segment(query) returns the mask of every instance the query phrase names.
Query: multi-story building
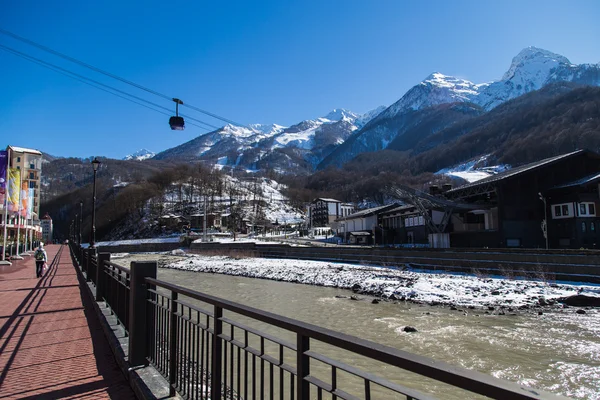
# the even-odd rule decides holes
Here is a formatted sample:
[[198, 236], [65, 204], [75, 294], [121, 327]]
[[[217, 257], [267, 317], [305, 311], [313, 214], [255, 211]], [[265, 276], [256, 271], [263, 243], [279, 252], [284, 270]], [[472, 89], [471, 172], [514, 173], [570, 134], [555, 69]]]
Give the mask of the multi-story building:
[[[27, 220], [21, 216], [17, 216], [15, 213], [9, 212], [6, 219], [7, 242], [16, 242], [18, 233], [20, 243], [28, 242], [33, 243], [41, 239], [41, 229], [40, 225], [39, 214], [41, 191], [41, 185], [42, 153], [37, 150], [13, 146], [7, 146], [8, 158], [8, 168], [15, 168], [20, 171], [20, 175], [21, 185], [20, 189], [21, 193], [25, 192], [30, 199], [31, 203], [31, 216]], [[4, 203], [0, 209], [2, 229], [3, 234], [6, 209], [5, 211]]]
[[47, 212], [42, 218], [40, 222], [41, 227], [42, 231], [42, 241], [45, 243], [51, 243], [53, 239], [53, 224], [52, 219]]
[[335, 220], [351, 214], [354, 212], [354, 205], [347, 203], [343, 203], [339, 200], [328, 198], [316, 198], [311, 203], [308, 210], [309, 214], [309, 218], [312, 227], [331, 227]]

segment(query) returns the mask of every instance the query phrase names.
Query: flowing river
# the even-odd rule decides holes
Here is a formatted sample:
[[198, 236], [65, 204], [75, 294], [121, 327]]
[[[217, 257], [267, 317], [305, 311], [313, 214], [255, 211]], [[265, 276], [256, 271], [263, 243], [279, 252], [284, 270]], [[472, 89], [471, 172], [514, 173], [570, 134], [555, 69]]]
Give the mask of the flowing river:
[[[371, 298], [363, 297], [362, 301], [349, 300], [352, 292], [348, 290], [225, 275], [159, 268], [157, 278], [202, 292], [390, 346], [415, 354], [428, 357], [564, 396], [583, 399], [600, 399], [600, 313], [591, 309], [585, 314], [576, 314], [573, 308], [564, 310], [548, 309], [541, 316], [536, 312], [527, 312], [516, 315], [487, 315], [484, 310], [452, 309], [403, 302], [371, 304]], [[432, 393], [439, 398], [471, 398], [449, 393], [447, 387], [438, 388], [429, 381], [416, 375], [398, 378], [397, 372], [386, 371], [382, 365], [363, 359], [353, 359], [348, 355], [342, 355], [343, 361], [390, 379], [410, 380], [408, 386]], [[406, 333], [402, 330], [406, 326], [416, 327], [417, 333]], [[270, 331], [269, 327], [254, 324], [260, 329]], [[127, 258], [123, 260], [125, 266], [131, 259]]]

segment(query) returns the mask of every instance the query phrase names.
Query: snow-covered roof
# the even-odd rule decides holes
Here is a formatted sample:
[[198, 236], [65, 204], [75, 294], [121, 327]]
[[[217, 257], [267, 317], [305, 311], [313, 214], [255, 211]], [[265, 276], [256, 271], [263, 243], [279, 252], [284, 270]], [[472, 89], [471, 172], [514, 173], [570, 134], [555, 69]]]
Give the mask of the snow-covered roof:
[[576, 186], [580, 186], [593, 183], [600, 181], [600, 173], [596, 173], [591, 175], [590, 175], [574, 181], [553, 187], [552, 189], [556, 189]]
[[41, 155], [43, 154], [39, 151], [34, 149], [30, 149], [21, 147], [11, 146], [10, 145], [8, 146], [11, 150], [11, 151], [23, 153], [27, 153], [39, 155]]
[[397, 204], [393, 204], [389, 205], [380, 206], [372, 208], [371, 208], [359, 211], [342, 218], [338, 218], [337, 221], [343, 221], [343, 220], [359, 218], [370, 216], [375, 214], [378, 212], [385, 210], [390, 209], [397, 206]]
[[458, 192], [464, 189], [495, 182], [513, 177], [548, 165], [583, 153], [594, 153], [587, 150], [578, 150], [573, 152], [564, 154], [557, 156], [548, 158], [508, 170], [491, 176], [450, 190], [445, 193], [453, 193]]
[[318, 200], [327, 202], [340, 203], [342, 202], [339, 200], [334, 199], [330, 198], [318, 198], [313, 201], [318, 201]]
[[417, 208], [413, 205], [411, 204], [404, 204], [406, 205], [401, 205], [390, 209], [385, 211], [386, 214], [391, 214], [397, 212], [401, 212], [407, 210], [413, 209]]
[[364, 231], [356, 231], [354, 232], [350, 232], [350, 235], [355, 236], [370, 236], [371, 234], [370, 232]]

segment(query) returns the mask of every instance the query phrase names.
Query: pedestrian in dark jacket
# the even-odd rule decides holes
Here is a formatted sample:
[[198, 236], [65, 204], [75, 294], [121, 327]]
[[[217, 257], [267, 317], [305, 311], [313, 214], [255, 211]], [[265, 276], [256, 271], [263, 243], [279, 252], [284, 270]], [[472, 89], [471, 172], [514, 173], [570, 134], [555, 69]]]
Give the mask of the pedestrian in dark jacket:
[[40, 243], [40, 244], [34, 255], [36, 266], [36, 276], [37, 278], [41, 278], [43, 273], [43, 268], [47, 261], [47, 254], [43, 246], [43, 243]]

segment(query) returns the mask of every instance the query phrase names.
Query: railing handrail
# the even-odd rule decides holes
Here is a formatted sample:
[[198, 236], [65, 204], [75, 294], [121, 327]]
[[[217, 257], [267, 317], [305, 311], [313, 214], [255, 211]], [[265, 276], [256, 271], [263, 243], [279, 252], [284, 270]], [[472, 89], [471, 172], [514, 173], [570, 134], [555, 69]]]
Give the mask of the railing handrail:
[[411, 353], [367, 340], [269, 312], [203, 293], [174, 284], [152, 278], [145, 278], [145, 282], [203, 302], [211, 304], [222, 308], [317, 340], [385, 363], [442, 382], [476, 393], [497, 398], [526, 399], [558, 399], [562, 397], [541, 391], [511, 382], [502, 380], [483, 373], [454, 366], [447, 363]]
[[104, 263], [103, 267], [108, 266], [113, 267], [127, 274], [129, 274], [131, 273], [130, 269], [121, 265], [108, 261], [104, 261]]

